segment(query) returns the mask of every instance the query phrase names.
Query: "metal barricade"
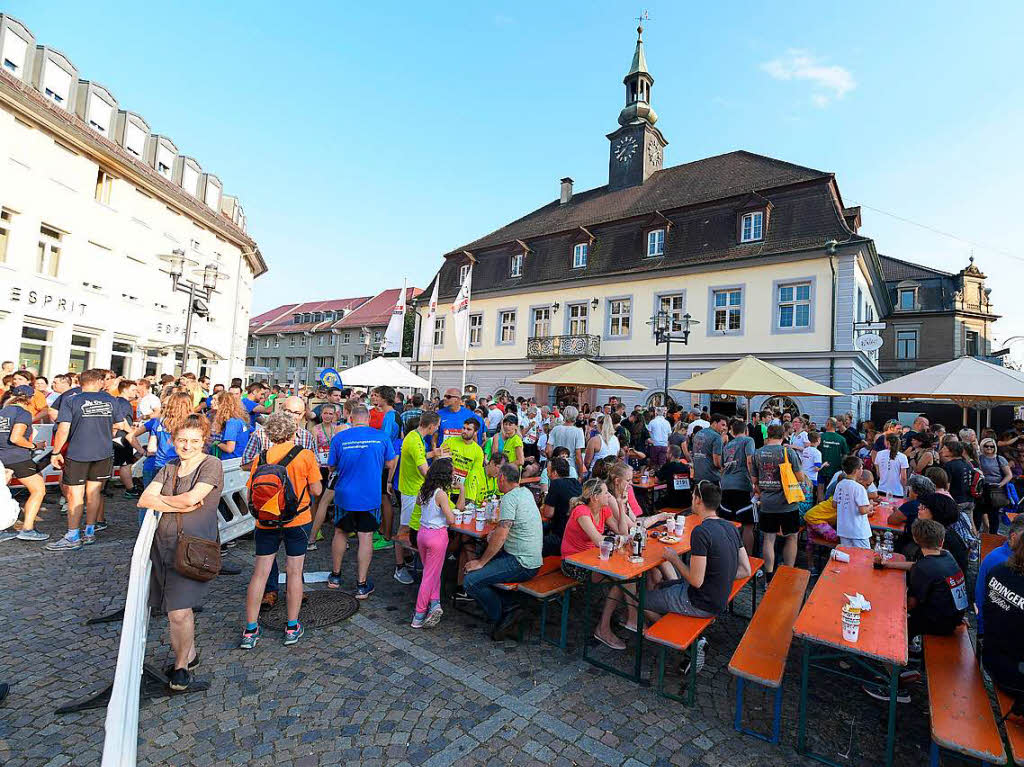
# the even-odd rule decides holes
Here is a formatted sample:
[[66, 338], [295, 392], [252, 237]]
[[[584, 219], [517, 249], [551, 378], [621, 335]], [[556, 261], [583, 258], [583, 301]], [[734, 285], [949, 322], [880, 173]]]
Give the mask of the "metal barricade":
[[241, 468], [241, 458], [222, 461], [224, 484], [219, 507], [218, 522], [220, 541], [225, 543], [238, 538], [254, 530], [256, 521], [248, 511], [248, 496], [246, 484], [250, 474]]

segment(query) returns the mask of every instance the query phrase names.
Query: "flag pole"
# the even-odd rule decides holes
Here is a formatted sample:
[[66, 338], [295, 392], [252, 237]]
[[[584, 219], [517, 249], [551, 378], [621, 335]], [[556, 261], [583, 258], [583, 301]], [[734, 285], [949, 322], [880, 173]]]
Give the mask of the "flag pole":
[[[467, 297], [466, 317], [463, 344], [462, 379], [462, 385], [460, 391], [460, 395], [465, 395], [467, 371], [467, 363], [469, 343], [470, 328], [469, 313], [471, 301], [471, 292]], [[472, 277], [473, 261], [471, 261], [467, 279], [472, 286]]]

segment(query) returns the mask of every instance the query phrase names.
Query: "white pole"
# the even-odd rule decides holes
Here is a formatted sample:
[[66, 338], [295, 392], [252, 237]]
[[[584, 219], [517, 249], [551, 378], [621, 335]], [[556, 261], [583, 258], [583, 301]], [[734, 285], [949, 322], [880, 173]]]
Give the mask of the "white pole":
[[[467, 365], [470, 326], [469, 313], [471, 298], [469, 294], [466, 312], [467, 314], [465, 326], [463, 349], [462, 374], [462, 383], [460, 395], [464, 395], [466, 387]], [[469, 274], [467, 278], [471, 286], [473, 264], [471, 262]]]
[[[430, 328], [429, 331], [431, 334], [431, 347], [429, 363], [428, 384], [427, 398], [429, 401], [432, 396], [432, 383], [434, 360], [434, 347], [433, 338], [434, 328]], [[436, 323], [436, 316], [433, 322]]]

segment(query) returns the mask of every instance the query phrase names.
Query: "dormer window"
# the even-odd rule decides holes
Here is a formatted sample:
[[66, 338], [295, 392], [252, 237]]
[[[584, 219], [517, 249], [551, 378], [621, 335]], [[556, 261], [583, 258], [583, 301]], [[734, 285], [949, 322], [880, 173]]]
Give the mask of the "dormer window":
[[897, 306], [899, 310], [906, 311], [911, 311], [916, 308], [917, 298], [917, 288], [900, 288], [898, 291], [898, 299]]
[[740, 242], [743, 243], [759, 241], [763, 239], [764, 211], [759, 210], [743, 214], [740, 223]]
[[293, 317], [293, 324], [301, 324], [302, 320], [302, 315], [300, 314], [295, 314]]
[[579, 243], [574, 246], [573, 252], [572, 267], [573, 269], [584, 268], [587, 266], [587, 260], [589, 248], [588, 243]]
[[516, 253], [511, 256], [510, 269], [510, 277], [522, 277], [523, 253]]
[[459, 272], [459, 276], [458, 281], [460, 286], [464, 284], [466, 280], [470, 273], [471, 265], [469, 264], [465, 264], [460, 266]]
[[647, 256], [652, 257], [663, 256], [665, 244], [665, 229], [660, 228], [649, 231], [647, 237]]
[[23, 77], [26, 53], [28, 45], [22, 38], [9, 29], [5, 33], [3, 41], [3, 67], [20, 79]]

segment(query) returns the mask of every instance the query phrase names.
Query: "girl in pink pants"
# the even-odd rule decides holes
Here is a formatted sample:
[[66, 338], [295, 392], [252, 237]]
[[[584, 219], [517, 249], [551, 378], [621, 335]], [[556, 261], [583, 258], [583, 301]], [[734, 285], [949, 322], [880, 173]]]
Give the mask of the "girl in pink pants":
[[415, 611], [411, 624], [413, 628], [433, 627], [438, 624], [443, 614], [440, 599], [440, 586], [442, 570], [448, 546], [448, 525], [454, 523], [454, 515], [451, 509], [448, 493], [453, 481], [453, 464], [451, 458], [440, 458], [435, 460], [429, 468], [417, 497], [413, 518], [419, 510], [420, 525], [417, 535], [417, 544], [423, 564], [423, 572], [417, 598]]

